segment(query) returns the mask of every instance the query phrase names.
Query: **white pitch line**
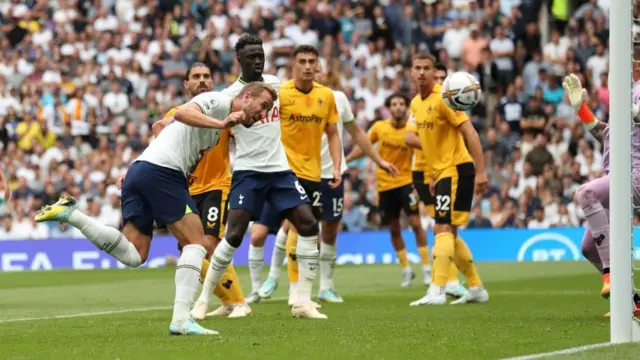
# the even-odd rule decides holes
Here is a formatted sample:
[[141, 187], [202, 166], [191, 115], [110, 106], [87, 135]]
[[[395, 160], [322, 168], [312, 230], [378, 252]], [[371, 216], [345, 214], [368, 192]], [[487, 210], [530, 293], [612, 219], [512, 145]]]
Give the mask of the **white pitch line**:
[[570, 348], [554, 351], [542, 353], [520, 356], [508, 358], [500, 359], [503, 360], [529, 360], [545, 358], [553, 356], [562, 355], [568, 355], [580, 353], [591, 350], [596, 349], [608, 347], [615, 345], [615, 344], [608, 342], [600, 343]]
[[[0, 324], [9, 323], [35, 321], [59, 319], [63, 319], [84, 317], [101, 316], [137, 312], [141, 312], [165, 310], [169, 310], [174, 307], [162, 306], [158, 307], [149, 307], [139, 308], [123, 309], [94, 312], [81, 313], [50, 316], [9, 319], [0, 319]], [[279, 298], [274, 298], [262, 300], [261, 302], [267, 302], [287, 300], [289, 297], [281, 297]]]

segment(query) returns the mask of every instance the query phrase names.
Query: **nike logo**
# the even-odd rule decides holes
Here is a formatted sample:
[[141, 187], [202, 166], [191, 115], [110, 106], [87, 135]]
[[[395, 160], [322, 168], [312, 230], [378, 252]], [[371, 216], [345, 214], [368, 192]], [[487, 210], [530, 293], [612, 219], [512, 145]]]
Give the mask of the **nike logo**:
[[602, 234], [596, 238], [594, 238], [594, 240], [597, 246], [601, 246], [602, 241], [605, 239], [605, 235], [603, 234]]
[[308, 198], [308, 196], [306, 195], [302, 196], [301, 194], [300, 199], [303, 200], [304, 200]]

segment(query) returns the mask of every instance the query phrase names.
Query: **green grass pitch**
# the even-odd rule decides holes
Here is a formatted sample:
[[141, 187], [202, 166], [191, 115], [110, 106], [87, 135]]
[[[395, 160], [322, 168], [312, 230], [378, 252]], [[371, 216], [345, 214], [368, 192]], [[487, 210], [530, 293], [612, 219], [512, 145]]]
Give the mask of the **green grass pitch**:
[[[174, 291], [173, 268], [160, 269], [0, 273], [0, 359], [237, 359], [474, 359], [498, 359], [545, 352], [609, 341], [609, 323], [603, 316], [609, 304], [598, 295], [601, 283], [593, 268], [585, 262], [563, 262], [559, 263], [481, 263], [480, 272], [491, 297], [489, 304], [409, 308], [409, 302], [423, 296], [425, 288], [419, 275], [411, 288], [400, 289], [401, 272], [397, 265], [345, 266], [336, 268], [337, 285], [346, 302], [342, 304], [325, 304], [322, 311], [330, 317], [326, 321], [293, 319], [285, 302], [287, 283], [284, 278], [273, 300], [253, 305], [253, 315], [243, 319], [208, 318], [203, 325], [221, 332], [221, 336], [203, 337], [169, 337], [168, 330]], [[637, 359], [640, 346], [626, 345], [593, 350], [573, 355], [554, 357], [560, 359]], [[247, 268], [238, 268], [245, 291], [249, 285]]]

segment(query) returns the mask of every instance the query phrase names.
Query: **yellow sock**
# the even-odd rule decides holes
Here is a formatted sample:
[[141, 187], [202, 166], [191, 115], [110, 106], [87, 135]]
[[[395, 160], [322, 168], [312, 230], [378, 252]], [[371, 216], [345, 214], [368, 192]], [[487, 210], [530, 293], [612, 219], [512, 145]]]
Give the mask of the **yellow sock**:
[[417, 248], [420, 255], [422, 262], [423, 265], [429, 265], [430, 262], [429, 257], [429, 251], [428, 246], [421, 246]]
[[200, 280], [201, 284], [203, 282], [210, 267], [210, 263], [207, 259], [203, 259], [201, 267]]
[[453, 281], [458, 281], [458, 269], [455, 262], [456, 261], [452, 262], [449, 272], [449, 275], [448, 282]]
[[477, 271], [476, 265], [472, 258], [472, 255], [467, 245], [462, 238], [458, 236], [455, 239], [455, 251], [454, 260], [458, 268], [462, 271], [466, 278], [468, 283], [469, 287], [473, 287], [482, 285], [482, 282]]
[[233, 304], [240, 304], [245, 302], [244, 296], [238, 276], [232, 264], [230, 264], [214, 290], [214, 294], [221, 300], [224, 305]]
[[435, 235], [435, 243], [433, 249], [433, 285], [445, 287], [449, 276], [449, 272], [454, 255], [454, 237], [452, 233], [444, 232]]
[[298, 264], [296, 256], [296, 250], [298, 238], [298, 233], [291, 228], [287, 236], [286, 245], [286, 249], [288, 264], [288, 271], [289, 279], [290, 283], [298, 283]]
[[406, 248], [396, 252], [397, 255], [399, 260], [400, 266], [403, 268], [405, 268], [409, 266]]

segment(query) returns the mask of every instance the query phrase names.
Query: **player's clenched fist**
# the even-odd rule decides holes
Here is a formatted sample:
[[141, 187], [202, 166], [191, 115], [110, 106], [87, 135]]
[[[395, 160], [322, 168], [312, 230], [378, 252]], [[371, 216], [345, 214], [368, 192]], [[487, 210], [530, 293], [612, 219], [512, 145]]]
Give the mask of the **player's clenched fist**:
[[224, 120], [226, 128], [227, 127], [232, 127], [240, 123], [245, 119], [246, 115], [244, 111], [240, 110], [240, 111], [231, 112]]

